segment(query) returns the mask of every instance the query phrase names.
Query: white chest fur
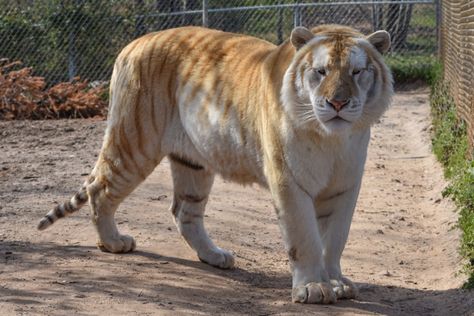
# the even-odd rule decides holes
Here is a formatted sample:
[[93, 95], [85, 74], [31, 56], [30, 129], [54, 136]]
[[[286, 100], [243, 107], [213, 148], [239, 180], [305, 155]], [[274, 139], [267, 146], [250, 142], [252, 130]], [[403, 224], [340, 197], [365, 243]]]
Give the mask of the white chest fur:
[[367, 149], [370, 136], [370, 128], [365, 129], [365, 130], [346, 135], [341, 135], [317, 141], [307, 136], [292, 132], [287, 135], [287, 141], [285, 150], [286, 156], [286, 162], [295, 180], [303, 190], [315, 200], [340, 193], [350, 188], [359, 183], [362, 175], [367, 153]]

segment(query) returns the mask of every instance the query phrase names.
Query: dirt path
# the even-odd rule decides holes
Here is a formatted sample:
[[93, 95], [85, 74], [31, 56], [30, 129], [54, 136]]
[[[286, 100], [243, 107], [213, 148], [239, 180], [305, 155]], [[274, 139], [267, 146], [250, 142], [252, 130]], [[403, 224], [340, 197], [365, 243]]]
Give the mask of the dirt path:
[[75, 216], [59, 222], [52, 228], [40, 233], [35, 228], [38, 221], [55, 202], [65, 200], [79, 187], [85, 175], [90, 171], [99, 148], [105, 123], [101, 121], [84, 120], [45, 122], [0, 122], [0, 315], [18, 314], [67, 315], [116, 314], [241, 314], [264, 315], [276, 314], [357, 315], [474, 315], [474, 293], [454, 289], [462, 283], [462, 277], [454, 276], [459, 268], [457, 231], [452, 228], [456, 220], [452, 204], [440, 198], [444, 184], [440, 168], [430, 153], [429, 128], [429, 108], [425, 92], [397, 94], [392, 108], [374, 129], [364, 181], [348, 244], [343, 257], [343, 272], [360, 285], [360, 299], [352, 301], [343, 301], [331, 306], [310, 306], [289, 303], [291, 282], [287, 260], [268, 193], [257, 187], [242, 187], [217, 179], [207, 213], [207, 227], [217, 244], [236, 253], [236, 270], [222, 271], [200, 263], [179, 237], [168, 210], [172, 195], [168, 163], [164, 162], [153, 174], [122, 206], [117, 215], [120, 229], [137, 237], [138, 249], [133, 254], [117, 255], [102, 253], [95, 248], [95, 233], [89, 221], [87, 207]]

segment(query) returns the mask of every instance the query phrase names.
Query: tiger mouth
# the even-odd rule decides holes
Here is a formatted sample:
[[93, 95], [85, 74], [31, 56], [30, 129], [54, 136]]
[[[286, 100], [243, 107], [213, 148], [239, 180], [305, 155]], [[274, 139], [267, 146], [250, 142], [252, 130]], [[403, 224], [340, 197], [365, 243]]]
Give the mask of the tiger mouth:
[[338, 115], [337, 115], [332, 118], [327, 120], [326, 122], [339, 122], [343, 121], [349, 123], [353, 123], [349, 121]]

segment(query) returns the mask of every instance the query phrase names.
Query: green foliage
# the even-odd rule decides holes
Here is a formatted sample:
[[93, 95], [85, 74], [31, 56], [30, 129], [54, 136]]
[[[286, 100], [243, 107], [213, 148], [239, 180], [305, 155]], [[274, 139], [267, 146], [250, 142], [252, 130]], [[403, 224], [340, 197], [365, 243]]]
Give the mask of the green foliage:
[[135, 12], [134, 3], [108, 1], [104, 2], [88, 0], [78, 1], [64, 0], [34, 1], [27, 4], [22, 2], [14, 3], [0, 0], [0, 7], [2, 3], [6, 10], [0, 14], [0, 58], [7, 58], [11, 60], [20, 60], [25, 64], [34, 68], [37, 74], [46, 77], [47, 81], [52, 83], [71, 80], [75, 75], [84, 78], [109, 78], [114, 60], [119, 51], [134, 38], [138, 36], [138, 18]]
[[[35, 60], [45, 60], [47, 56], [47, 53], [37, 49], [44, 44], [42, 44], [47, 32], [46, 28], [42, 25], [38, 23], [31, 23], [36, 21], [32, 15], [30, 9], [23, 10], [17, 9], [12, 9], [6, 14], [0, 14], [0, 39], [2, 40], [0, 43], [0, 58], [8, 57], [11, 60], [22, 60], [24, 63], [29, 65], [38, 63]], [[14, 36], [14, 34], [22, 34], [22, 36]], [[41, 65], [39, 65], [41, 72]]]
[[[464, 289], [474, 289], [474, 274], [471, 274], [471, 275], [468, 280], [463, 286]], [[474, 265], [474, 264], [470, 263], [473, 265]]]
[[419, 5], [414, 8], [410, 23], [413, 28], [423, 28], [432, 29], [436, 27], [436, 17], [435, 6], [429, 5]]
[[[123, 47], [136, 38], [146, 33], [179, 26], [202, 25], [201, 0], [171, 0], [167, 1], [145, 0], [128, 1], [120, 0], [101, 1], [85, 0], [16, 0], [0, 0], [0, 54], [0, 59], [19, 60], [34, 68], [36, 74], [43, 76], [51, 83], [71, 80], [75, 76], [91, 80], [109, 80], [114, 60]], [[294, 26], [294, 16], [299, 16], [299, 23], [308, 27], [326, 23], [345, 23], [367, 34], [377, 26], [371, 22], [370, 5], [325, 5], [334, 2], [329, 0], [319, 1], [321, 6], [316, 7], [268, 9], [261, 6], [278, 4], [315, 3], [311, 0], [241, 0], [237, 1], [219, 0], [209, 0], [208, 24], [212, 28], [252, 35], [279, 44], [288, 38]], [[398, 19], [405, 14], [407, 18], [402, 27], [391, 28], [393, 38], [399, 38], [396, 51], [413, 51], [431, 54], [436, 51], [435, 20], [436, 16], [434, 5], [414, 5], [412, 15], [409, 9], [392, 15]], [[408, 63], [419, 57], [402, 56], [394, 58], [394, 67], [397, 80], [402, 80], [423, 77], [429, 65], [420, 59], [413, 69]], [[378, 27], [388, 27], [388, 10], [408, 7], [389, 4], [377, 7], [386, 13], [381, 15]], [[214, 9], [236, 7], [257, 6], [261, 8], [253, 10], [243, 10], [223, 12]], [[183, 15], [165, 13], [187, 11]], [[420, 58], [433, 58], [428, 55]]]
[[408, 83], [420, 80], [432, 85], [441, 72], [441, 67], [436, 58], [432, 55], [417, 55], [397, 54], [395, 55], [389, 55], [386, 59], [387, 64], [391, 69], [396, 83]]
[[437, 38], [432, 36], [426, 36], [426, 34], [413, 32], [407, 35], [406, 45], [405, 49], [415, 52], [417, 51], [426, 52], [436, 52], [437, 42]]
[[468, 158], [468, 144], [466, 123], [457, 116], [454, 101], [450, 96], [448, 86], [438, 79], [433, 83], [432, 87], [431, 100], [434, 132], [433, 139], [433, 149], [436, 155], [445, 168], [445, 175], [450, 181], [450, 185], [444, 190], [443, 195], [451, 197], [455, 203], [459, 210], [459, 219], [458, 224], [463, 233], [461, 247], [460, 246], [461, 253], [468, 261], [465, 267], [465, 272], [469, 275], [469, 279], [464, 286], [467, 288], [474, 288], [474, 160]]

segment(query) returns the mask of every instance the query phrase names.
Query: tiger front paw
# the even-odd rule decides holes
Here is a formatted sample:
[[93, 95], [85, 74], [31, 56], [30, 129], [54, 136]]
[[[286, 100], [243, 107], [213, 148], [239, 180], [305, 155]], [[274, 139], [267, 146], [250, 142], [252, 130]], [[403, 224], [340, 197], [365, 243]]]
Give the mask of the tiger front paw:
[[292, 301], [296, 303], [315, 304], [329, 304], [334, 303], [338, 300], [336, 294], [333, 290], [333, 288], [330, 283], [322, 282], [318, 283], [316, 282], [312, 282], [292, 289]]
[[235, 262], [234, 257], [231, 252], [221, 248], [217, 247], [212, 249], [198, 253], [199, 260], [203, 262], [218, 268], [225, 269], [233, 269]]
[[358, 295], [358, 289], [356, 285], [350, 280], [348, 278], [342, 277], [339, 279], [331, 279], [330, 282], [336, 295], [338, 299], [353, 299], [357, 297]]

